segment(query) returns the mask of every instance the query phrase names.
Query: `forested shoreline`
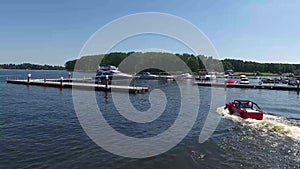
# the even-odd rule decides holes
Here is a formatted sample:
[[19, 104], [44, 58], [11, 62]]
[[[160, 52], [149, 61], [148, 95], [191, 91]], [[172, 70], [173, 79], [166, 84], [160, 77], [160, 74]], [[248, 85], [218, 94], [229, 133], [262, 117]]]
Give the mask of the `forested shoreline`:
[[[232, 70], [236, 72], [251, 72], [259, 74], [261, 72], [266, 72], [279, 74], [286, 73], [292, 73], [296, 75], [300, 75], [300, 64], [294, 64], [272, 63], [260, 63], [251, 61], [247, 61], [232, 59], [226, 59], [219, 61], [210, 56], [199, 55], [197, 56], [190, 54], [174, 54], [185, 62], [193, 72], [197, 72], [202, 69], [207, 69], [210, 71], [219, 71], [220, 63], [222, 63], [224, 70]], [[112, 65], [117, 66], [127, 57], [132, 54], [137, 55], [151, 57], [156, 58], [154, 57], [166, 55], [171, 55], [170, 53], [150, 52], [145, 53], [133, 52], [123, 53], [125, 52], [113, 52], [113, 53], [97, 55], [84, 56], [80, 58], [80, 62], [83, 63], [79, 69], [85, 70], [96, 71], [92, 70], [98, 62], [98, 61], [102, 59], [101, 65], [108, 65], [108, 64]], [[74, 67], [77, 60], [70, 60], [65, 63], [65, 68], [70, 71], [74, 70]], [[203, 66], [208, 64], [208, 67]]]
[[21, 64], [0, 64], [0, 69], [20, 69], [37, 70], [65, 70], [65, 67], [61, 66], [56, 66], [50, 65], [44, 64], [46, 65], [32, 64], [28, 63], [25, 63]]
[[[288, 73], [292, 73], [296, 75], [300, 75], [300, 64], [269, 63], [262, 63], [250, 61], [246, 61], [234, 59], [229, 59], [217, 60], [210, 56], [199, 55], [197, 56], [190, 54], [174, 54], [187, 64], [192, 71], [196, 73], [200, 70], [207, 69], [210, 71], [223, 71], [218, 69], [222, 67], [226, 70], [232, 70], [236, 72], [251, 72], [254, 74], [258, 74], [264, 72], [272, 73], [277, 74]], [[102, 59], [101, 65], [112, 65], [117, 66], [126, 58], [130, 55], [145, 57], [151, 57], [154, 61], [158, 57], [162, 57], [173, 54], [169, 53], [153, 52], [142, 53], [138, 52], [127, 52], [129, 53], [121, 52], [113, 52], [113, 53], [97, 55], [84, 56], [80, 58], [81, 63], [83, 63], [79, 69], [93, 72], [98, 65], [98, 61]], [[32, 64], [28, 63], [16, 64], [0, 64], [0, 69], [17, 69], [40, 70], [64, 70], [73, 71], [75, 66], [77, 59], [76, 59], [65, 62], [65, 67], [61, 66]], [[208, 64], [208, 67], [203, 66]], [[171, 64], [170, 62], [165, 64]], [[219, 64], [222, 63], [222, 66]]]

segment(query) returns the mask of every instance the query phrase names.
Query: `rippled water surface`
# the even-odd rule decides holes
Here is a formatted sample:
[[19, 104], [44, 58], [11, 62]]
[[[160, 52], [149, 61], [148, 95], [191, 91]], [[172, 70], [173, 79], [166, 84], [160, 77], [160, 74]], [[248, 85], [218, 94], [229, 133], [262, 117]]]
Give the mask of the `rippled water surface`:
[[[210, 88], [206, 87], [199, 87], [200, 97], [200, 107], [197, 120], [192, 129], [182, 142], [167, 152], [158, 156], [142, 159], [134, 159], [117, 156], [106, 151], [94, 143], [85, 133], [78, 121], [73, 105], [72, 90], [46, 87], [6, 84], [6, 77], [23, 79], [30, 72], [34, 78], [57, 78], [61, 76], [67, 76], [67, 72], [62, 71], [0, 70], [0, 168], [123, 168], [153, 168], [158, 169], [219, 168], [300, 168], [300, 140], [299, 136], [300, 120], [300, 99], [295, 92], [287, 91], [260, 90], [248, 89], [226, 89], [228, 102], [234, 99], [250, 99], [259, 104], [267, 113], [263, 121], [245, 120], [235, 116], [228, 115], [220, 104], [214, 113], [222, 118], [217, 129], [207, 141], [201, 144], [197, 141], [207, 115], [211, 101]], [[140, 124], [129, 121], [119, 114], [115, 107], [110, 93], [96, 92], [97, 103], [105, 118], [117, 131], [126, 135], [141, 138], [154, 136], [163, 132], [175, 122], [180, 108], [180, 95], [176, 81], [135, 81], [134, 85], [148, 86], [150, 90], [161, 89], [165, 94], [168, 100], [164, 113], [157, 119], [150, 123]], [[150, 108], [149, 93], [130, 96], [130, 100], [137, 110], [144, 111]], [[183, 85], [191, 88], [195, 87], [191, 81], [183, 81]]]

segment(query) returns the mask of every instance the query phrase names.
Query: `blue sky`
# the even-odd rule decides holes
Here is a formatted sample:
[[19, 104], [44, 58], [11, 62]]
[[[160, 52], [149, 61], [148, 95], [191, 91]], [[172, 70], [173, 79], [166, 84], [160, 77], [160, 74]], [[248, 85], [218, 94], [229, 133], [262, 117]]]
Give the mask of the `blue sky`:
[[[0, 0], [0, 63], [21, 63], [26, 62], [42, 64], [51, 64], [62, 65], [68, 60], [77, 58], [80, 51], [84, 44], [93, 33], [106, 24], [120, 17], [135, 13], [146, 12], [160, 12], [172, 14], [183, 18], [189, 21], [203, 31], [212, 42], [218, 51], [220, 58], [231, 58], [264, 62], [300, 63], [300, 24], [299, 20], [300, 14], [300, 1], [293, 0], [287, 1], [265, 1], [255, 0], [251, 1], [227, 0], [206, 1], [196, 0], [183, 1], [175, 0], [93, 0], [89, 1], [69, 0], [62, 1], [58, 0]], [[179, 45], [162, 45], [165, 44], [173, 44], [164, 38], [150, 37], [145, 36], [126, 41], [112, 50], [121, 51], [143, 50], [143, 48], [158, 48], [173, 52], [190, 52], [189, 50]]]

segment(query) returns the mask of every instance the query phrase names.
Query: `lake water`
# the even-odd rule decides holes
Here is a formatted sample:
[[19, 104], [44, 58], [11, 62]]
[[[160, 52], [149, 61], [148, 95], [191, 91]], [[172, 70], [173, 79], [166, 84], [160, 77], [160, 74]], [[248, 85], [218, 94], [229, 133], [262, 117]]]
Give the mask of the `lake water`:
[[[290, 91], [257, 90], [251, 89], [226, 89], [227, 101], [235, 99], [250, 99], [259, 104], [263, 110], [267, 112], [263, 121], [249, 120], [244, 120], [238, 117], [230, 115], [221, 107], [225, 104], [220, 104], [214, 112], [222, 118], [214, 134], [205, 142], [201, 144], [198, 141], [200, 132], [204, 124], [210, 104], [210, 92], [211, 88], [194, 86], [191, 80], [183, 82], [186, 87], [199, 88], [200, 105], [197, 120], [190, 132], [178, 145], [165, 153], [152, 157], [142, 159], [126, 158], [115, 155], [101, 148], [90, 139], [81, 127], [74, 109], [72, 97], [72, 89], [63, 89], [46, 87], [6, 84], [6, 77], [24, 79], [28, 73], [32, 73], [32, 78], [58, 78], [62, 76], [67, 76], [68, 72], [64, 71], [1, 70], [0, 70], [0, 168], [108, 168], [112, 169], [116, 168], [125, 169], [140, 168], [171, 169], [218, 168], [300, 168], [300, 99], [296, 92]], [[180, 105], [180, 99], [177, 84], [173, 81], [142, 80], [133, 82], [137, 85], [148, 86], [152, 90], [158, 88], [165, 92], [168, 102], [163, 115], [153, 122], [142, 124], [131, 122], [118, 114], [112, 100], [111, 93], [96, 92], [96, 98], [100, 109], [111, 126], [121, 133], [133, 137], [141, 138], [154, 136], [168, 129], [177, 117]], [[145, 94], [130, 95], [130, 99], [135, 108], [142, 111], [149, 109], [149, 93]]]

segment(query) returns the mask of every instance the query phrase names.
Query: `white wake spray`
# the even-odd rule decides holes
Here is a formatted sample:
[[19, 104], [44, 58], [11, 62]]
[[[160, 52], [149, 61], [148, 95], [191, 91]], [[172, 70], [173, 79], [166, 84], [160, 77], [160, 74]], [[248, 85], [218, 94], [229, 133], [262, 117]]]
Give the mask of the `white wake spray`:
[[279, 134], [282, 134], [292, 138], [298, 141], [300, 141], [300, 127], [293, 124], [287, 119], [286, 118], [268, 114], [264, 114], [263, 119], [263, 120], [248, 119], [244, 119], [236, 115], [230, 115], [228, 110], [226, 109], [225, 111], [224, 107], [219, 107], [216, 112], [219, 114], [223, 116], [223, 118], [229, 119], [235, 122], [238, 122], [244, 126], [249, 126], [254, 128], [263, 130], [268, 131], [266, 130], [271, 130]]

